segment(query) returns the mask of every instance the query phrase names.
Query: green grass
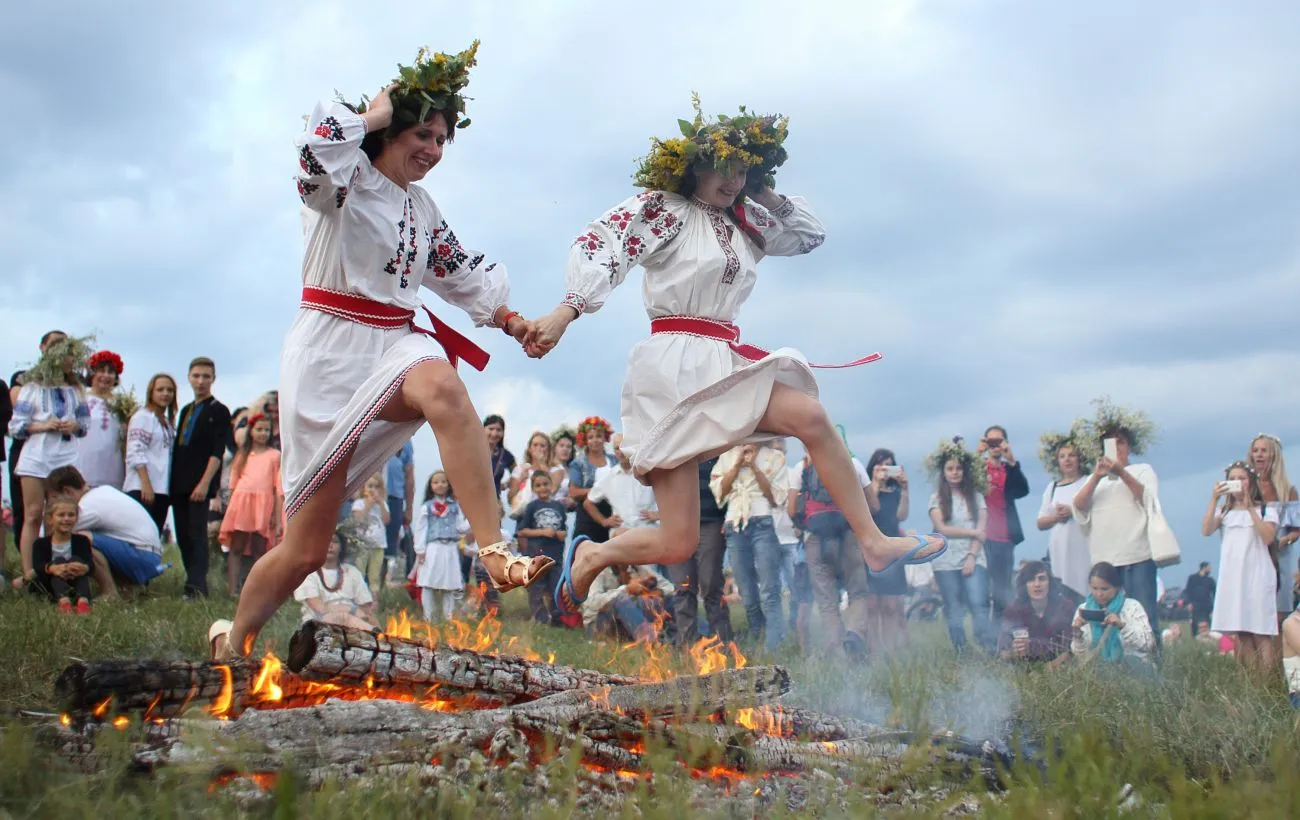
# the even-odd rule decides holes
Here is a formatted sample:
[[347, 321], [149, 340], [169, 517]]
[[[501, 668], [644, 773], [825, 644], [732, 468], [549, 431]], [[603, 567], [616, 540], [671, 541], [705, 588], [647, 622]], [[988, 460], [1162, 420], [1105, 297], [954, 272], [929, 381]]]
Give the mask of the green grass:
[[[976, 782], [930, 805], [931, 817], [965, 797], [974, 797], [987, 817], [1119, 817], [1115, 798], [1123, 784], [1132, 784], [1143, 806], [1127, 817], [1293, 817], [1300, 802], [1300, 725], [1279, 684], [1265, 688], [1249, 681], [1230, 660], [1205, 653], [1189, 642], [1169, 649], [1159, 680], [1143, 681], [1088, 667], [1049, 673], [953, 656], [941, 627], [932, 624], [913, 629], [913, 647], [905, 656], [860, 667], [801, 655], [790, 647], [771, 659], [754, 652], [751, 661], [786, 663], [795, 683], [789, 701], [823, 711], [922, 731], [944, 728], [977, 736], [1008, 732], [1035, 751], [1046, 767], [1022, 766], [1011, 773], [1011, 789], [994, 799]], [[431, 797], [404, 777], [376, 786], [306, 790], [283, 778], [270, 801], [242, 808], [230, 791], [207, 792], [207, 778], [188, 770], [164, 770], [150, 778], [126, 774], [124, 762], [98, 775], [78, 775], [53, 752], [35, 743], [26, 724], [5, 716], [0, 726], [0, 817], [224, 817], [235, 816], [342, 818], [429, 815], [463, 817], [493, 814], [471, 779], [463, 789]], [[0, 597], [0, 703], [6, 716], [19, 709], [55, 710], [52, 683], [69, 658], [139, 657], [200, 658], [205, 654], [205, 630], [212, 619], [233, 614], [234, 601], [219, 595], [205, 602], [181, 602], [179, 572], [173, 569], [138, 600], [97, 604], [90, 617], [62, 616], [47, 602], [9, 592]], [[642, 649], [592, 643], [583, 634], [534, 626], [527, 618], [524, 594], [507, 594], [502, 636], [573, 665], [635, 674], [648, 661]], [[665, 763], [652, 789], [642, 788], [628, 797], [623, 816], [668, 817], [709, 815], [688, 803], [689, 779], [670, 775]], [[514, 815], [565, 817], [572, 809], [573, 763], [554, 761], [550, 802], [520, 799]], [[285, 607], [265, 631], [263, 645], [283, 655], [299, 617], [296, 604]], [[924, 790], [937, 782], [934, 773], [916, 764], [897, 776], [899, 789]], [[821, 804], [814, 794], [804, 816], [841, 816], [845, 807]], [[384, 597], [385, 612], [416, 609], [401, 590]], [[738, 805], [722, 799], [708, 809], [719, 816], [738, 816]], [[875, 811], [873, 800], [848, 808], [847, 816], [868, 816]], [[224, 589], [219, 566], [213, 566], [212, 589]], [[779, 801], [768, 814], [785, 815]], [[880, 782], [861, 791], [881, 791]]]

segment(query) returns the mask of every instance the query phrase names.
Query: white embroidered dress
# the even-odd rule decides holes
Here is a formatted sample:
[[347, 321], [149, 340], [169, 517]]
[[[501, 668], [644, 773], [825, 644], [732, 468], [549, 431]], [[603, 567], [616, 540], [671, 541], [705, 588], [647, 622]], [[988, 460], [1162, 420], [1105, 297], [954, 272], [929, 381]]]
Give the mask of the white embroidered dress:
[[86, 436], [78, 441], [75, 465], [90, 488], [105, 485], [119, 489], [123, 486], [125, 471], [122, 424], [105, 399], [89, 393], [86, 398], [89, 411]]
[[[509, 284], [504, 266], [486, 261], [483, 254], [463, 248], [428, 193], [414, 184], [406, 191], [376, 170], [360, 148], [366, 131], [363, 119], [342, 105], [319, 103], [297, 143], [299, 164], [298, 191], [305, 205], [303, 285], [355, 295], [422, 314], [418, 289], [422, 284], [446, 302], [466, 311], [478, 326], [490, 325], [495, 311], [509, 300]], [[447, 358], [434, 339], [406, 328], [383, 330], [303, 307], [289, 331], [282, 351], [280, 409], [286, 515], [291, 517], [319, 488], [348, 450], [353, 450], [347, 478], [347, 493], [353, 493], [418, 431], [423, 421], [395, 424], [376, 419], [410, 370], [421, 361]]]
[[[581, 313], [595, 313], [636, 264], [644, 268], [643, 299], [649, 318], [688, 316], [734, 323], [757, 281], [756, 264], [766, 255], [791, 256], [811, 252], [825, 240], [823, 226], [800, 197], [788, 197], [773, 213], [752, 202], [745, 204], [746, 218], [765, 238], [762, 248], [733, 222], [722, 209], [669, 193], [649, 190], [627, 200], [590, 225], [570, 251], [565, 302]], [[754, 433], [778, 381], [816, 398], [817, 386], [805, 358], [795, 349], [781, 348], [755, 363], [736, 355], [725, 341], [683, 334], [655, 334], [638, 343], [631, 352], [621, 400], [622, 449], [631, 458], [635, 474], [671, 468], [740, 443], [768, 440], [773, 436]]]

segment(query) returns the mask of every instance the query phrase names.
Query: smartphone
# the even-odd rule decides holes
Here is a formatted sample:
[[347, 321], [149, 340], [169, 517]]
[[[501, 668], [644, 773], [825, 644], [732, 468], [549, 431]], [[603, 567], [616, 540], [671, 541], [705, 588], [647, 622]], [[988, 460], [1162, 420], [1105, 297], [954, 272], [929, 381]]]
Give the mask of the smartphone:
[[1099, 623], [1105, 620], [1107, 612], [1101, 609], [1089, 609], [1085, 608], [1080, 610], [1080, 614], [1084, 621]]
[[1219, 482], [1219, 486], [1227, 493], [1239, 493], [1242, 489], [1242, 484], [1241, 480], [1225, 480]]
[[883, 473], [886, 477], [893, 478], [901, 475], [903, 471], [902, 466], [888, 465], [883, 467]]
[[1103, 441], [1103, 454], [1105, 458], [1114, 461], [1118, 460], [1117, 441], [1115, 438], [1105, 438]]

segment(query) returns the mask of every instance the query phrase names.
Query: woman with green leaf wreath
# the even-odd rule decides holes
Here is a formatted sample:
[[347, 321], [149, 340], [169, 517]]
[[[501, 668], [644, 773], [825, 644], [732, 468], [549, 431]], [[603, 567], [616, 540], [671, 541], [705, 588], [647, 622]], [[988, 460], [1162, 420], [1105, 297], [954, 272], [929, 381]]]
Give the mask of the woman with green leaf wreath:
[[[531, 325], [508, 306], [509, 284], [504, 267], [463, 246], [428, 193], [416, 184], [437, 164], [456, 129], [468, 126], [462, 92], [474, 63], [478, 42], [458, 55], [420, 53], [414, 66], [401, 67], [398, 79], [365, 106], [319, 103], [296, 143], [299, 163], [298, 191], [304, 203], [305, 252], [301, 306], [283, 347], [279, 399], [286, 526], [283, 542], [254, 565], [242, 590], [234, 623], [219, 621], [208, 632], [214, 655], [249, 653], [259, 630], [308, 575], [323, 565], [342, 501], [377, 471], [426, 423], [433, 428], [443, 461], [476, 540], [483, 564], [498, 590], [530, 585], [554, 563], [546, 558], [518, 558], [501, 538], [497, 495], [478, 417], [454, 365], [458, 358], [481, 370], [488, 355], [424, 309], [418, 291], [422, 285], [471, 316], [477, 326], [494, 326], [521, 341]], [[416, 325], [417, 309], [428, 315], [432, 331]]]
[[793, 435], [803, 442], [822, 480], [851, 525], [870, 570], [881, 571], [897, 560], [930, 561], [943, 549], [943, 538], [886, 538], [875, 524], [846, 449], [817, 398], [818, 390], [808, 363], [798, 351], [786, 348], [771, 353], [741, 342], [735, 320], [757, 281], [756, 265], [767, 255], [794, 256], [814, 251], [826, 237], [821, 223], [802, 198], [779, 195], [772, 189], [774, 172], [786, 159], [787, 118], [755, 115], [741, 108], [739, 115], [706, 122], [696, 98], [694, 121], [680, 120], [681, 137], [656, 141], [633, 180], [646, 191], [623, 202], [589, 225], [570, 250], [565, 297], [555, 311], [540, 319], [524, 343], [531, 356], [544, 356], [579, 316], [597, 311], [637, 264], [644, 268], [643, 297], [650, 320], [650, 335], [632, 350], [621, 402], [623, 449], [631, 459], [634, 473], [653, 487], [662, 517], [659, 528], [634, 529], [601, 545], [575, 539], [567, 551], [557, 601], [575, 609], [600, 571], [612, 565], [676, 564], [692, 556], [699, 539], [699, 492], [697, 462], [740, 444]]

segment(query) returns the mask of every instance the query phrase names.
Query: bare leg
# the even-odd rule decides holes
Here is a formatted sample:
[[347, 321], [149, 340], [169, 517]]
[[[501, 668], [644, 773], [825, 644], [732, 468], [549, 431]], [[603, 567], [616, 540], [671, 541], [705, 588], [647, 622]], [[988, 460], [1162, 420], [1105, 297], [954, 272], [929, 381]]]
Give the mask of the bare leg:
[[[423, 418], [428, 421], [436, 437], [443, 465], [456, 492], [456, 498], [469, 523], [476, 543], [482, 548], [501, 541], [501, 523], [499, 501], [492, 475], [489, 450], [483, 443], [481, 423], [462, 382], [448, 363], [443, 361], [426, 361], [413, 368], [404, 381], [402, 387], [380, 414], [382, 421], [408, 422]], [[520, 569], [508, 580], [505, 573], [506, 557], [499, 555], [486, 555], [482, 559], [488, 572], [499, 581], [509, 580], [519, 584], [536, 578], [553, 563], [549, 559], [535, 559], [524, 574]]]
[[44, 501], [45, 483], [43, 479], [26, 476], [20, 476], [21, 490], [23, 495], [24, 519], [19, 548], [24, 575], [32, 569], [32, 547], [41, 530], [44, 511]]
[[648, 527], [630, 529], [602, 544], [585, 543], [574, 558], [572, 574], [574, 589], [579, 598], [583, 598], [600, 572], [612, 565], [677, 564], [693, 555], [699, 540], [699, 470], [695, 461], [690, 461], [670, 470], [655, 470], [648, 475], [661, 516], [658, 528]]
[[[767, 410], [756, 428], [763, 432], [797, 437], [805, 446], [820, 479], [835, 503], [845, 516], [857, 539], [868, 567], [874, 571], [881, 571], [916, 545], [915, 539], [908, 537], [889, 538], [881, 532], [872, 517], [847, 449], [820, 403], [799, 391], [778, 383], [774, 387]], [[929, 548], [922, 550], [917, 557], [924, 558], [941, 549], [942, 541], [932, 536]]]
[[93, 565], [92, 569], [93, 575], [99, 587], [98, 601], [115, 600], [118, 596], [118, 591], [112, 575], [111, 568], [104, 554], [96, 549], [92, 549]]

